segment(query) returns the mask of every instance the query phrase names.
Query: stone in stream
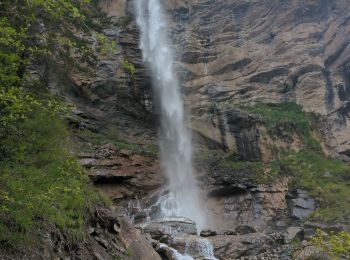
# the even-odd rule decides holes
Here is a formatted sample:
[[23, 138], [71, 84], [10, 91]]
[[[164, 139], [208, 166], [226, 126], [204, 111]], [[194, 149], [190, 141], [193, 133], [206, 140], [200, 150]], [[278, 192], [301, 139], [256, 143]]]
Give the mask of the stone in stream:
[[214, 255], [214, 248], [209, 239], [205, 238], [195, 235], [180, 235], [178, 236], [174, 236], [169, 242], [168, 246], [185, 256], [190, 255], [193, 259], [197, 259], [214, 260], [216, 259]]
[[166, 218], [168, 219], [153, 220], [147, 223], [136, 226], [141, 229], [143, 233], [149, 233], [153, 239], [158, 240], [164, 236], [172, 236], [182, 234], [194, 235], [197, 234], [197, 230], [196, 225], [192, 220], [185, 218]]

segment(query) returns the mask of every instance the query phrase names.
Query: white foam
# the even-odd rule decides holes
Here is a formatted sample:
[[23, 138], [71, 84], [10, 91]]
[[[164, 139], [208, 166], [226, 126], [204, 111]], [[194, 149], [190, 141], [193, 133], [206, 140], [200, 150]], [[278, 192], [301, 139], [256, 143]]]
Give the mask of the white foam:
[[161, 112], [161, 136], [159, 141], [161, 162], [169, 181], [169, 188], [170, 192], [166, 195], [160, 198], [161, 211], [162, 217], [186, 217], [195, 221], [199, 231], [205, 226], [206, 219], [205, 213], [202, 209], [199, 202], [199, 194], [197, 186], [192, 170], [192, 148], [190, 132], [185, 122], [185, 114], [183, 101], [180, 92], [180, 85], [175, 73], [172, 49], [167, 36], [167, 24], [163, 9], [160, 0], [135, 0], [135, 4], [137, 16], [137, 23], [141, 32], [140, 46], [142, 50], [144, 60], [149, 66], [152, 72], [154, 88], [159, 101], [159, 105]]

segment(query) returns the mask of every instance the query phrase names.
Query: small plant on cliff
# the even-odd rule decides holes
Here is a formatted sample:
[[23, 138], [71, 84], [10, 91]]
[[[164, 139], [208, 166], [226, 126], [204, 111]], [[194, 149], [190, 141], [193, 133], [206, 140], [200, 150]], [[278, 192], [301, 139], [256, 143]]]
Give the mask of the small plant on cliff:
[[125, 71], [132, 77], [133, 77], [136, 72], [136, 69], [134, 65], [126, 60], [125, 59], [122, 63], [122, 66]]

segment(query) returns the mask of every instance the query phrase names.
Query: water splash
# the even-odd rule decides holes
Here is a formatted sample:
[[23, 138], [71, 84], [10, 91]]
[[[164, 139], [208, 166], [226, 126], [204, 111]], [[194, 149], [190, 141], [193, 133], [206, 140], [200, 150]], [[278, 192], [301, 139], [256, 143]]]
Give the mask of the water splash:
[[195, 249], [197, 250], [200, 256], [207, 260], [217, 260], [217, 259], [214, 255], [214, 248], [212, 244], [208, 239], [199, 237], [194, 238], [196, 239], [190, 239], [186, 241], [185, 254], [185, 255], [189, 255], [190, 254], [190, 250], [194, 248]]
[[141, 32], [141, 37], [140, 46], [143, 52], [143, 59], [149, 65], [152, 72], [154, 86], [156, 94], [159, 98], [159, 102], [161, 113], [161, 127], [160, 148], [161, 162], [169, 181], [169, 193], [160, 198], [160, 203], [163, 217], [186, 217], [195, 221], [199, 230], [203, 228], [205, 224], [205, 215], [200, 206], [199, 199], [199, 194], [195, 179], [192, 172], [192, 148], [190, 132], [185, 123], [185, 114], [184, 107], [180, 92], [180, 85], [175, 73], [172, 49], [167, 36], [167, 25], [166, 20], [160, 0], [135, 0], [135, 4], [137, 15], [137, 23]]
[[174, 258], [178, 260], [195, 260], [190, 255], [186, 254], [182, 254], [180, 253], [176, 250], [170, 247], [165, 244], [160, 244], [160, 247], [163, 248], [168, 248], [172, 253]]

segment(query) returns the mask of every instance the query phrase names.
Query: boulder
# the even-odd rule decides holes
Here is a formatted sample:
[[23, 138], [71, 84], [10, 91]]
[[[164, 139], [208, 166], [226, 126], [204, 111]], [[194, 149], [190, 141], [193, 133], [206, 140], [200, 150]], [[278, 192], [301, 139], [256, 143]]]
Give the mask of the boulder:
[[171, 236], [183, 234], [190, 234], [194, 235], [197, 234], [197, 230], [196, 226], [194, 222], [186, 218], [167, 218], [169, 219], [153, 220], [150, 222], [139, 225], [137, 227], [141, 229], [143, 233], [149, 233], [153, 239], [154, 239], [158, 240], [164, 236]]
[[215, 256], [220, 259], [239, 259], [242, 257], [249, 257], [256, 256], [268, 250], [272, 247], [275, 247], [274, 242], [270, 237], [264, 234], [258, 233], [242, 235], [235, 236], [219, 235], [208, 238], [212, 243], [214, 248]]

